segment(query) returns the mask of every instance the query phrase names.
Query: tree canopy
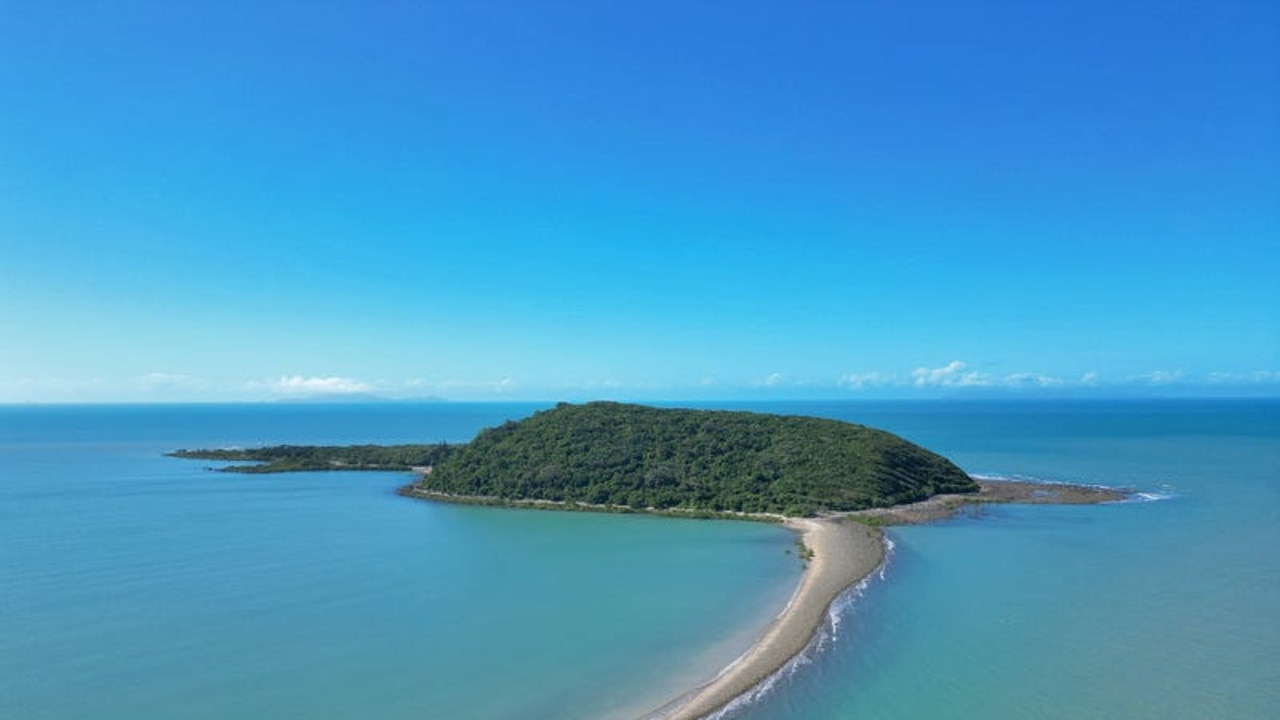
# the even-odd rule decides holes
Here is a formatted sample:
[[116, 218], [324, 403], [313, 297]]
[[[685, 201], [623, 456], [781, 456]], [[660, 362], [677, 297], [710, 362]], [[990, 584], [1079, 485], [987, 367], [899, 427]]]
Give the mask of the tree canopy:
[[179, 450], [168, 454], [178, 458], [255, 463], [218, 468], [226, 472], [253, 473], [268, 473], [327, 470], [374, 470], [407, 471], [413, 468], [432, 466], [446, 458], [458, 446], [442, 443], [427, 445], [391, 445], [314, 446], [282, 445], [244, 449]]
[[518, 501], [546, 501], [642, 509], [761, 513], [803, 516], [825, 511], [849, 511], [921, 500], [938, 493], [977, 491], [977, 484], [951, 461], [890, 433], [855, 424], [819, 418], [724, 411], [668, 409], [604, 402], [580, 405], [563, 404], [525, 419], [484, 430], [471, 442], [449, 453], [416, 487], [428, 493]]

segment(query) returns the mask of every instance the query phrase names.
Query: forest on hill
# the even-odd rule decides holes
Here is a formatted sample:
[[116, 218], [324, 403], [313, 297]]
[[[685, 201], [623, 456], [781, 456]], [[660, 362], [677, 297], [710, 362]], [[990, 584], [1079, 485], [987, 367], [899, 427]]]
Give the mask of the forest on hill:
[[949, 460], [885, 431], [828, 419], [743, 412], [657, 408], [606, 402], [578, 405], [562, 404], [522, 420], [484, 430], [471, 442], [453, 450], [414, 486], [422, 493], [513, 501], [543, 501], [637, 509], [764, 513], [805, 516], [828, 511], [850, 511], [922, 500], [935, 494], [977, 491], [977, 483]]
[[459, 446], [443, 443], [432, 444], [323, 446], [283, 445], [253, 448], [178, 450], [167, 454], [171, 457], [245, 463], [216, 468], [221, 471], [252, 474], [309, 471], [362, 470], [408, 471], [416, 467], [431, 467], [447, 457]]

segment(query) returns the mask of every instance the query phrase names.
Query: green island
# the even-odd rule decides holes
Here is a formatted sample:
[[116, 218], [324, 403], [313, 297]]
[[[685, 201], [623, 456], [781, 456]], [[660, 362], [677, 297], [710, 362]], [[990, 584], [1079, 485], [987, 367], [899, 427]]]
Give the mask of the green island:
[[179, 450], [167, 454], [171, 457], [231, 462], [247, 462], [254, 463], [219, 467], [217, 471], [253, 474], [312, 471], [409, 471], [419, 468], [431, 467], [448, 457], [459, 446], [445, 443], [432, 444], [326, 446], [282, 445], [254, 448]]
[[949, 460], [890, 433], [851, 423], [825, 419], [731, 411], [665, 409], [609, 402], [562, 405], [482, 431], [467, 444], [323, 446], [279, 446], [250, 449], [175, 451], [171, 456], [246, 463], [214, 469], [247, 474], [312, 470], [415, 470], [420, 477], [399, 491], [409, 497], [459, 503], [602, 512], [640, 512], [703, 518], [723, 517], [780, 522], [798, 534], [794, 552], [804, 565], [803, 575], [786, 608], [769, 625], [749, 651], [713, 679], [680, 696], [661, 709], [666, 720], [703, 720], [779, 671], [810, 642], [835, 598], [885, 562], [885, 545], [880, 525], [930, 522], [950, 517], [963, 508], [988, 503], [1097, 503], [1123, 499], [1123, 492], [1102, 488], [973, 479]]
[[483, 430], [470, 443], [385, 446], [280, 446], [243, 450], [179, 450], [172, 456], [225, 461], [257, 461], [257, 465], [234, 465], [222, 469], [234, 472], [279, 472], [309, 470], [417, 470], [424, 474], [405, 493], [453, 501], [501, 504], [551, 504], [582, 509], [710, 514], [769, 514], [798, 517], [885, 507], [920, 501], [935, 495], [976, 492], [979, 485], [949, 460], [887, 432], [836, 420], [735, 411], [668, 409], [609, 402], [562, 404], [522, 420]]

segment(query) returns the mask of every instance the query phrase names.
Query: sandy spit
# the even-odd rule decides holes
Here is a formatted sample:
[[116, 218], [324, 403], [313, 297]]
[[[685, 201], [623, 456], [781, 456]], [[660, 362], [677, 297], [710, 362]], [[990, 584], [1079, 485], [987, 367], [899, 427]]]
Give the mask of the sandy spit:
[[813, 553], [799, 585], [787, 607], [766, 629], [756, 644], [714, 680], [686, 695], [684, 699], [650, 717], [656, 720], [697, 720], [708, 716], [750, 690], [783, 667], [788, 661], [802, 651], [825, 620], [828, 607], [841, 592], [875, 570], [884, 559], [884, 540], [879, 530], [859, 523], [833, 519], [787, 519], [785, 525], [801, 534], [801, 540]]

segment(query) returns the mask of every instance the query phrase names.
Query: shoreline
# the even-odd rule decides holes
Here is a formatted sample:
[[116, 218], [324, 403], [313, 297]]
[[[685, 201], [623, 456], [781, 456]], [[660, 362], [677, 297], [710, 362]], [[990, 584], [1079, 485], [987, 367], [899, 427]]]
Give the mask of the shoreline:
[[926, 523], [949, 519], [966, 508], [988, 504], [1048, 504], [1065, 505], [1098, 504], [1123, 501], [1131, 496], [1130, 492], [1107, 487], [1001, 479], [975, 478], [980, 488], [977, 493], [936, 495], [922, 501], [885, 508], [875, 508], [848, 513], [850, 518], [873, 525], [905, 525]]
[[686, 693], [659, 710], [646, 716], [646, 720], [699, 720], [715, 713], [771, 677], [806, 648], [826, 619], [829, 607], [840, 594], [874, 572], [884, 560], [885, 546], [882, 532], [872, 527], [838, 518], [788, 519], [782, 524], [799, 534], [804, 546], [813, 551], [802, 578], [786, 607], [769, 625], [755, 644], [711, 681]]
[[783, 515], [763, 513], [748, 513], [728, 511], [692, 510], [677, 508], [635, 508], [627, 506], [530, 499], [509, 499], [490, 496], [456, 495], [423, 489], [417, 482], [396, 489], [398, 495], [415, 499], [441, 502], [460, 505], [567, 512], [588, 512], [610, 514], [650, 515], [688, 519], [715, 520], [731, 520], [783, 524], [788, 518]]
[[642, 513], [690, 518], [728, 519], [779, 523], [797, 533], [808, 561], [801, 579], [785, 608], [767, 625], [756, 642], [715, 677], [642, 716], [640, 720], [707, 720], [773, 677], [809, 645], [825, 621], [831, 604], [845, 591], [881, 568], [886, 555], [886, 539], [880, 526], [927, 523], [950, 519], [965, 509], [990, 504], [1099, 504], [1126, 500], [1132, 493], [1106, 487], [976, 478], [980, 488], [977, 493], [937, 495], [916, 503], [808, 518], [796, 518], [762, 514], [695, 512], [631, 508], [545, 501], [512, 501], [495, 498], [448, 495], [424, 490], [415, 483], [401, 488], [398, 493], [407, 497], [453, 503], [567, 511]]
[[920, 502], [886, 508], [879, 508], [815, 519], [785, 519], [783, 525], [799, 533], [803, 544], [813, 550], [812, 560], [786, 608], [765, 629], [758, 642], [711, 681], [688, 692], [648, 716], [643, 720], [702, 720], [711, 717], [776, 674], [808, 646], [824, 622], [831, 603], [843, 592], [873, 573], [884, 561], [886, 550], [884, 535], [879, 525], [917, 524], [947, 520], [966, 508], [989, 504], [1097, 504], [1124, 500], [1130, 493], [1112, 488], [976, 478], [980, 488], [977, 493], [937, 495]]

